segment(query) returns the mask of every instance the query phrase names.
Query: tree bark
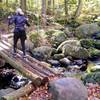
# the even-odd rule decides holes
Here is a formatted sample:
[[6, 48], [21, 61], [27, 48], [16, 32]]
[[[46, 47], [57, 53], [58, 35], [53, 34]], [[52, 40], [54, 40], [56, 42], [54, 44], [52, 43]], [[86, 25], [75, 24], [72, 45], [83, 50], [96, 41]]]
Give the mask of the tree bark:
[[16, 100], [21, 97], [26, 95], [27, 94], [31, 93], [34, 89], [35, 91], [35, 89], [32, 84], [29, 84], [13, 92], [2, 97], [2, 100], [4, 99], [5, 100]]
[[64, 0], [65, 6], [65, 15], [67, 21], [68, 19], [68, 15], [69, 17], [68, 12], [68, 1], [70, 0]]
[[20, 6], [25, 13], [26, 11], [26, 7], [27, 9], [26, 2], [28, 0], [20, 0]]
[[0, 59], [0, 67], [3, 67], [4, 66], [6, 62], [5, 61], [1, 56]]
[[46, 0], [42, 0], [42, 25], [45, 26], [46, 24]]
[[75, 19], [80, 16], [82, 8], [82, 4], [83, 4], [82, 0], [78, 0], [78, 4], [77, 8], [73, 17]]
[[47, 13], [49, 15], [51, 15], [51, 0], [48, 0], [48, 2]]
[[24, 67], [25, 65], [20, 63], [16, 60], [17, 61], [13, 61], [15, 60], [10, 57], [6, 55], [7, 54], [2, 51], [3, 49], [4, 48], [0, 47], [1, 52], [0, 50], [0, 57], [1, 55], [3, 59], [4, 58], [6, 62], [7, 62], [20, 72], [22, 74], [27, 77], [33, 81], [34, 85], [40, 86], [42, 81], [41, 78], [38, 78], [40, 77], [35, 74], [29, 71]]
[[55, 16], [55, 0], [53, 0], [53, 13]]

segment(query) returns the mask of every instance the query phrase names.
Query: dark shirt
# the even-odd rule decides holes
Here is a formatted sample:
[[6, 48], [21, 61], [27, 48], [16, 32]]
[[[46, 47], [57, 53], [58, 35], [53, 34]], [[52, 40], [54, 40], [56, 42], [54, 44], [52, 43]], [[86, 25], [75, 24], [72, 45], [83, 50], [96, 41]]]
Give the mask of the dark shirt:
[[14, 33], [15, 32], [16, 32], [20, 30], [25, 31], [25, 25], [30, 26], [30, 25], [27, 20], [27, 19], [24, 15], [20, 15], [18, 14], [13, 16], [9, 19], [8, 25], [9, 24], [10, 25], [14, 23], [15, 25]]

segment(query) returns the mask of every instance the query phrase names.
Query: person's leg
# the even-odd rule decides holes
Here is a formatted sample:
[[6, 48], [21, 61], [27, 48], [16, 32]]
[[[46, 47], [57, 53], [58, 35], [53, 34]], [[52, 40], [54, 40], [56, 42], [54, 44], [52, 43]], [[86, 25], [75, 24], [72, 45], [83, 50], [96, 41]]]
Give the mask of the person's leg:
[[24, 31], [22, 31], [21, 34], [22, 34], [20, 39], [21, 41], [22, 50], [23, 52], [23, 56], [26, 56], [25, 45], [26, 35]]
[[14, 42], [13, 47], [13, 53], [16, 53], [17, 43], [18, 39], [19, 39], [17, 35], [15, 34], [14, 33], [13, 44]]

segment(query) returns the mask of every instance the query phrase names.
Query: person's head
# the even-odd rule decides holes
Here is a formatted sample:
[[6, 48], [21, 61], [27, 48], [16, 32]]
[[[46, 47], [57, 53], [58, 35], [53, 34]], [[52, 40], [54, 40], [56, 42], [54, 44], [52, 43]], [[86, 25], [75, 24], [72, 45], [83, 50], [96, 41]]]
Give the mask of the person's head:
[[23, 15], [24, 15], [24, 13], [21, 8], [17, 8], [16, 10], [16, 14]]

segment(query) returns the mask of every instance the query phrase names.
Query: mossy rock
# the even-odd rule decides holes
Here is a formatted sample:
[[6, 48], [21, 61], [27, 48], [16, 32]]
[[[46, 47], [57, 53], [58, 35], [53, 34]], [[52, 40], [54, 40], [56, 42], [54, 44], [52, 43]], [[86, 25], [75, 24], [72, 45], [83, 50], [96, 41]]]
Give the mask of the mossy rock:
[[67, 39], [67, 38], [66, 34], [62, 31], [58, 30], [51, 30], [45, 33], [49, 36], [47, 37], [50, 37], [51, 42], [52, 46], [55, 46], [56, 47], [61, 43]]
[[94, 45], [96, 49], [100, 49], [100, 40], [96, 40], [94, 43]]
[[93, 47], [94, 47], [94, 45], [95, 41], [92, 39], [81, 39], [80, 42], [81, 46], [87, 49]]
[[85, 84], [88, 83], [95, 83], [93, 84], [98, 83], [100, 86], [100, 72], [93, 72], [95, 73], [91, 73], [87, 75], [83, 78], [83, 80]]
[[91, 23], [93, 24], [86, 24], [79, 26], [76, 30], [76, 34], [74, 35], [80, 39], [83, 38], [87, 38], [91, 37], [94, 33], [100, 32], [100, 27], [95, 23]]
[[48, 46], [40, 46], [42, 47], [38, 47], [32, 50], [33, 57], [34, 57], [40, 60], [45, 60], [51, 58], [51, 56], [55, 51], [56, 53], [56, 49], [52, 48]]
[[96, 57], [100, 57], [100, 50], [94, 48], [90, 48], [89, 50], [90, 56], [91, 58]]
[[67, 45], [63, 47], [62, 50], [63, 50], [62, 53], [64, 53], [65, 56], [71, 56], [75, 58], [85, 59], [89, 57], [89, 53], [88, 50], [82, 47], [76, 46]]

